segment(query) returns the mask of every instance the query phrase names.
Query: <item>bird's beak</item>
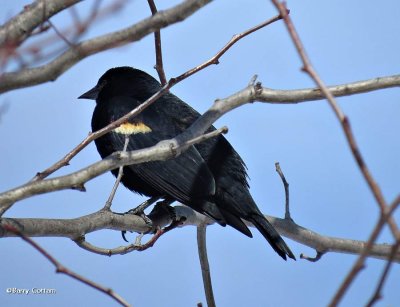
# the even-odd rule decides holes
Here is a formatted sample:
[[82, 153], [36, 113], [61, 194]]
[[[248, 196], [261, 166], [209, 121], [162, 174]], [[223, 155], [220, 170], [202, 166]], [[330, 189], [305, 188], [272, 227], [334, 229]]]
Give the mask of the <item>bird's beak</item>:
[[105, 82], [103, 82], [98, 84], [94, 87], [77, 98], [80, 99], [87, 99], [96, 100], [98, 96], [99, 93], [104, 86], [105, 84]]
[[97, 85], [91, 89], [80, 96], [79, 95], [78, 99], [87, 99], [96, 100], [98, 96], [99, 92], [98, 86]]

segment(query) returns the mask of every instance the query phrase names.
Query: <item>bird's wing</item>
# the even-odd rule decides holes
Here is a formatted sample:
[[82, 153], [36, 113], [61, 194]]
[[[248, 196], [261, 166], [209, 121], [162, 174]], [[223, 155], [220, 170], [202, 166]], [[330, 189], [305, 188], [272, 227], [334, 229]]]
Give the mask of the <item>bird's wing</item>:
[[[245, 163], [232, 146], [222, 134], [216, 137], [197, 144], [195, 146], [207, 164], [214, 176], [220, 177], [221, 171], [226, 173], [227, 177], [231, 177], [238, 181], [244, 186], [249, 188], [248, 182], [247, 169]], [[189, 127], [201, 116], [197, 111], [174, 95], [170, 93], [168, 93], [160, 99], [163, 104], [167, 106], [163, 110], [166, 116], [173, 119], [174, 125], [181, 130], [185, 130]], [[214, 131], [216, 127], [212, 126], [206, 131], [209, 132]], [[224, 183], [216, 179], [218, 187], [219, 186]]]
[[[195, 147], [191, 146], [187, 151], [175, 158], [164, 161], [153, 161], [127, 166], [132, 171], [146, 183], [150, 185], [161, 193], [172, 197], [182, 202], [192, 202], [198, 200], [206, 200], [215, 193], [215, 180], [206, 163]], [[160, 118], [158, 112], [150, 110], [145, 110], [142, 114], [130, 120], [126, 123], [115, 129], [110, 135], [115, 151], [124, 149], [125, 135], [129, 135], [128, 151], [140, 149], [152, 146], [163, 140], [174, 137], [179, 133], [168, 118]], [[124, 114], [114, 114], [116, 118]], [[128, 113], [119, 109], [117, 112]]]

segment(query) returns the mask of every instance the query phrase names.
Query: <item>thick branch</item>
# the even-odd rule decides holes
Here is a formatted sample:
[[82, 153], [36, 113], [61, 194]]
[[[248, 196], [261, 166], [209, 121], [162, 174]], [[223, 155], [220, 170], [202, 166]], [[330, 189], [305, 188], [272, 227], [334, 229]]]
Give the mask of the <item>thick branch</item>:
[[0, 29], [0, 46], [5, 47], [7, 44], [15, 47], [19, 45], [30, 36], [33, 30], [42, 24], [51, 17], [63, 10], [74, 5], [82, 0], [50, 0], [42, 1], [36, 1], [30, 5], [26, 5], [20, 13], [5, 24]]
[[[29, 237], [63, 237], [76, 239], [88, 233], [104, 229], [111, 229], [119, 231], [125, 230], [143, 233], [150, 229], [143, 219], [137, 216], [129, 214], [123, 215], [104, 210], [101, 210], [92, 214], [73, 219], [3, 218], [1, 224], [4, 225], [10, 224], [15, 227], [20, 227], [25, 235]], [[324, 236], [301, 226], [287, 219], [282, 219], [266, 215], [267, 218], [282, 235], [318, 251], [326, 253], [331, 252], [354, 254], [359, 254], [365, 249], [365, 242], [354, 240]], [[175, 206], [177, 217], [185, 217], [186, 221], [181, 226], [186, 226], [190, 225], [199, 226], [206, 224], [211, 225], [213, 221], [185, 206]], [[392, 250], [392, 246], [388, 244], [374, 244], [368, 255], [370, 257], [381, 259], [388, 259]], [[165, 216], [160, 225], [161, 226], [168, 225], [171, 221], [170, 216]], [[16, 235], [3, 229], [2, 233], [0, 233], [3, 237], [12, 237]], [[400, 254], [398, 251], [394, 259], [395, 262], [400, 262]]]
[[[392, 76], [380, 77], [367, 80], [358, 81], [356, 82], [333, 86], [328, 87], [328, 90], [336, 97], [348, 96], [351, 95], [364, 93], [394, 87], [400, 87], [400, 75], [394, 75]], [[297, 103], [316, 100], [325, 99], [325, 96], [319, 88], [314, 88], [291, 90], [277, 90], [264, 87], [257, 98], [259, 101], [273, 103]]]
[[[76, 239], [86, 234], [96, 231], [105, 229], [134, 231], [140, 233], [148, 231], [149, 227], [141, 217], [130, 214], [119, 214], [106, 210], [100, 210], [100, 211], [74, 219], [53, 219], [31, 218], [3, 218], [0, 225], [10, 224], [21, 229], [24, 234], [29, 237], [64, 237], [72, 239]], [[7, 231], [1, 234], [3, 237], [17, 236], [16, 234]]]
[[102, 51], [136, 41], [155, 31], [175, 23], [182, 21], [210, 2], [212, 0], [188, 0], [168, 10], [158, 12], [154, 15], [141, 21], [134, 25], [127, 28], [100, 36], [96, 38], [87, 40], [78, 44], [71, 48], [49, 63], [39, 67], [26, 69], [16, 72], [6, 73], [0, 76], [0, 93], [20, 88], [39, 84], [50, 81], [53, 81], [72, 66], [84, 58]]

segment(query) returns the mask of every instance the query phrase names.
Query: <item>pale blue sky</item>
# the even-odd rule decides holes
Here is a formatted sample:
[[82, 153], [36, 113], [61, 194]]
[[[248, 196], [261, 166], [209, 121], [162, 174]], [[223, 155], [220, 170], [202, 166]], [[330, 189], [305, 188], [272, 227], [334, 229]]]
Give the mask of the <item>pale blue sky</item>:
[[[215, 126], [227, 125], [230, 131], [227, 137], [244, 159], [249, 169], [251, 192], [262, 211], [275, 216], [283, 216], [284, 192], [279, 178], [274, 169], [274, 163], [279, 161], [290, 185], [291, 209], [293, 219], [301, 225], [324, 235], [364, 240], [368, 237], [378, 217], [377, 206], [353, 159], [336, 118], [325, 100], [294, 105], [274, 105], [255, 103], [235, 110], [218, 121]], [[57, 161], [88, 135], [94, 102], [77, 100], [78, 96], [93, 86], [108, 68], [125, 65], [134, 66], [157, 76], [154, 68], [153, 36], [149, 36], [140, 41], [119, 49], [101, 53], [80, 62], [54, 82], [7, 93], [0, 97], [0, 103], [9, 103], [9, 109], [0, 121], [1, 191], [23, 184], [40, 171]], [[208, 249], [217, 306], [323, 306], [328, 303], [356, 259], [355, 256], [330, 253], [314, 264], [303, 260], [283, 262], [272, 250], [261, 235], [254, 231], [254, 238], [250, 239], [231, 229], [214, 226], [208, 228]], [[325, 82], [330, 85], [399, 73], [400, 1], [287, 1], [292, 17], [313, 64]], [[48, 238], [35, 239], [63, 264], [95, 281], [112, 288], [135, 306], [196, 306], [196, 302], [205, 302], [197, 253], [195, 227], [188, 227], [168, 233], [149, 251], [108, 258], [84, 251], [68, 239]], [[244, 39], [223, 56], [219, 65], [208, 68], [173, 88], [173, 92], [201, 112], [205, 111], [216, 98], [222, 98], [246, 86], [253, 75], [257, 73], [264, 86], [279, 89], [313, 87], [313, 82], [300, 70], [301, 64], [282, 22], [278, 22]], [[219, 0], [209, 5], [183, 23], [172, 26], [162, 32], [166, 77], [176, 76], [210, 58], [234, 35], [277, 14], [269, 1]], [[0, 241], [1, 266], [0, 301], [3, 306], [81, 306], [86, 305], [109, 306], [115, 303], [103, 294], [65, 276], [55, 274], [50, 263], [20, 239], [8, 238]], [[339, 105], [349, 117], [363, 155], [387, 200], [391, 201], [399, 193], [400, 153], [399, 136], [400, 94], [397, 88], [338, 99]], [[71, 218], [97, 211], [105, 202], [114, 181], [113, 175], [106, 174], [86, 184], [87, 192], [65, 191], [36, 197], [20, 202], [7, 212], [6, 217], [28, 217]], [[342, 306], [363, 306], [370, 297], [385, 263], [371, 258], [344, 299]], [[131, 1], [124, 11], [103, 23], [98, 24], [85, 38], [124, 27], [150, 15], [146, 0]], [[400, 271], [398, 265], [392, 269], [378, 306], [398, 306], [399, 300]], [[82, 168], [100, 159], [92, 143], [66, 167], [54, 175], [60, 175]], [[141, 197], [121, 188], [118, 192], [112, 208], [119, 212], [128, 210], [143, 201]], [[115, 247], [123, 244], [118, 232], [105, 231], [87, 236], [90, 241], [105, 247]], [[55, 288], [58, 294], [51, 296], [19, 296], [5, 294], [6, 287], [31, 288]], [[20, 10], [27, 1], [3, 1], [1, 20]], [[288, 244], [297, 257], [302, 253], [314, 255], [313, 250], [287, 239]], [[51, 20], [60, 27], [69, 21], [69, 14], [63, 13]], [[391, 236], [386, 231], [378, 241], [391, 243]], [[79, 5], [81, 13], [90, 6], [91, 0]], [[166, 8], [179, 1], [162, 1]]]

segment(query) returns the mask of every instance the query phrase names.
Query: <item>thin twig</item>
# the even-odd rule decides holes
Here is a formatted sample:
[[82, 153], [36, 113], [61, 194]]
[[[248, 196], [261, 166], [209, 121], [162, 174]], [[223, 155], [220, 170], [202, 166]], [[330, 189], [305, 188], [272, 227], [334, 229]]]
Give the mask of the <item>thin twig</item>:
[[309, 261], [312, 262], [316, 262], [320, 260], [325, 253], [326, 252], [323, 252], [317, 251], [315, 257], [311, 257], [306, 255], [302, 253], [300, 255], [300, 259], [304, 259]]
[[[154, 32], [155, 45], [156, 57], [156, 63], [155, 68], [159, 76], [161, 85], [166, 85], [167, 81], [163, 65], [163, 63], [161, 37], [161, 32], [162, 31], [158, 30]], [[157, 13], [157, 9], [155, 4], [153, 0], [148, 0], [148, 3], [150, 7], [153, 16]]]
[[132, 244], [111, 249], [108, 249], [96, 246], [86, 241], [84, 236], [81, 236], [73, 240], [78, 246], [86, 250], [97, 254], [109, 256], [116, 255], [121, 255], [129, 253], [135, 251], [144, 251], [154, 246], [154, 245], [159, 238], [171, 230], [181, 225], [181, 224], [184, 219], [180, 219], [174, 221], [168, 226], [162, 229], [158, 229], [154, 235], [145, 244], [141, 244], [139, 240]]
[[88, 135], [83, 141], [60, 160], [45, 170], [36, 174], [32, 181], [42, 180], [62, 167], [68, 165], [69, 161], [79, 153], [84, 148], [95, 139], [96, 139], [112, 130], [130, 118], [135, 116], [153, 103], [175, 85], [180, 82], [203, 69], [213, 64], [217, 64], [220, 57], [238, 41], [242, 38], [261, 28], [281, 19], [281, 16], [279, 15], [253, 28], [235, 36], [214, 56], [209, 60], [200, 65], [193, 68], [175, 78], [171, 78], [160, 90], [132, 111], [102, 129]]
[[366, 306], [368, 307], [372, 307], [376, 302], [382, 298], [382, 289], [386, 280], [395, 256], [400, 246], [400, 241], [398, 241], [393, 245], [391, 253], [383, 271], [381, 277], [379, 281], [376, 289], [373, 295], [370, 300]]
[[[103, 209], [106, 210], [110, 210], [112, 203], [114, 197], [118, 187], [123, 175], [123, 170], [124, 166], [120, 166], [118, 170], [118, 174], [115, 182], [108, 199]], [[127, 151], [127, 147], [129, 142], [129, 135], [125, 135], [125, 141], [122, 152], [124, 152], [123, 153]]]
[[220, 128], [208, 133], [203, 134], [188, 141], [182, 144], [182, 146], [189, 146], [202, 142], [211, 138], [213, 138], [221, 134], [224, 134], [228, 133], [228, 127], [224, 126]]
[[386, 211], [383, 215], [381, 215], [364, 248], [362, 252], [359, 256], [357, 260], [348, 274], [337, 291], [329, 305], [329, 307], [337, 306], [347, 290], [357, 275], [364, 267], [365, 260], [369, 255], [373, 245], [380, 233], [387, 220], [392, 214], [400, 204], [400, 194], [393, 202]]
[[130, 304], [124, 300], [121, 296], [114, 292], [111, 288], [107, 288], [100, 285], [88, 279], [87, 278], [76, 273], [64, 266], [57, 260], [52, 256], [43, 248], [34, 241], [28, 237], [27, 237], [21, 232], [16, 228], [9, 225], [3, 226], [6, 230], [14, 233], [22, 239], [33, 247], [55, 266], [56, 270], [56, 273], [62, 273], [87, 285], [97, 290], [106, 294], [123, 306], [130, 306]]
[[285, 219], [292, 219], [290, 214], [289, 199], [289, 184], [286, 179], [280, 167], [279, 161], [275, 163], [276, 171], [279, 175], [280, 176], [284, 186], [285, 192]]
[[47, 22], [53, 30], [54, 30], [58, 37], [60, 37], [69, 47], [73, 47], [75, 45], [70, 41], [69, 41], [67, 37], [60, 31], [58, 29], [49, 19]]
[[201, 268], [202, 274], [203, 284], [206, 297], [207, 305], [209, 307], [214, 307], [216, 306], [212, 287], [212, 283], [209, 264], [208, 260], [206, 244], [206, 229], [207, 225], [202, 224], [197, 227], [197, 237], [198, 251]]
[[219, 64], [219, 59], [237, 42], [241, 39], [256, 31], [273, 23], [281, 19], [282, 19], [282, 15], [278, 15], [254, 27], [239, 34], [234, 35], [228, 43], [214, 56], [205, 62], [191, 69], [177, 77], [172, 79], [177, 83], [181, 81], [203, 69], [211, 65], [215, 65]]

